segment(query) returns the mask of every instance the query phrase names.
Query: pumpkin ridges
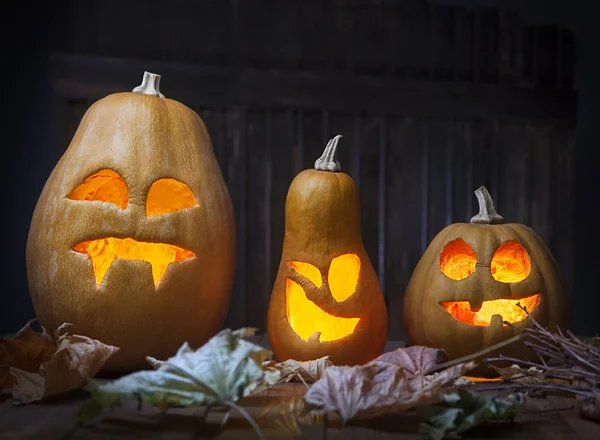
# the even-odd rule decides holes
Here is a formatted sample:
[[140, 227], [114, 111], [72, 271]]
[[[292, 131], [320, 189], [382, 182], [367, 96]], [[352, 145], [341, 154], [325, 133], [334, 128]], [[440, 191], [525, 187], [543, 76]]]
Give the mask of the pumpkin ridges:
[[[298, 174], [291, 183], [286, 200], [284, 240], [280, 264], [270, 300], [268, 318], [268, 333], [274, 353], [281, 360], [292, 358], [299, 360], [307, 360], [329, 355], [333, 363], [354, 365], [368, 362], [380, 354], [384, 348], [387, 330], [387, 311], [377, 276], [366, 254], [360, 233], [360, 199], [356, 185], [350, 176], [341, 172], [334, 172], [335, 152], [338, 137], [329, 142], [321, 158], [326, 170], [305, 170]], [[286, 315], [286, 280], [288, 276], [309, 287], [316, 300], [312, 303], [331, 316], [360, 318], [353, 333], [331, 342], [303, 341], [292, 329]], [[332, 259], [344, 254], [356, 254], [360, 260], [360, 270], [354, 293], [339, 304], [333, 298], [327, 284]], [[288, 261], [299, 261], [311, 264], [327, 275], [320, 290], [310, 284], [298, 274], [289, 274]], [[322, 167], [317, 160], [316, 168]]]
[[[186, 339], [193, 347], [202, 344], [223, 325], [229, 304], [235, 258], [235, 229], [232, 204], [203, 124], [194, 112], [177, 101], [129, 92], [106, 96], [88, 109], [69, 147], [49, 177], [34, 212], [29, 233], [26, 254], [28, 280], [36, 314], [49, 331], [66, 321], [74, 323], [78, 332], [123, 348], [107, 365], [108, 369], [122, 372], [146, 366], [144, 356], [170, 357]], [[78, 242], [107, 236], [171, 244], [197, 254], [194, 258], [168, 267], [158, 287], [154, 287], [150, 264], [142, 260], [114, 260], [101, 287], [96, 289], [91, 263], [86, 256], [69, 250]], [[90, 174], [102, 168], [109, 168], [119, 173], [130, 189], [129, 204], [126, 210], [112, 209], [104, 204], [69, 200], [64, 197]], [[201, 206], [155, 217], [146, 217], [145, 203], [149, 187], [156, 179], [165, 177], [174, 178], [188, 184]]]
[[[552, 256], [539, 236], [527, 226], [512, 223], [492, 224], [459, 223], [446, 227], [433, 239], [415, 268], [405, 292], [404, 325], [411, 344], [426, 345], [445, 349], [450, 358], [460, 357], [511, 337], [521, 328], [526, 327], [529, 322], [527, 318], [511, 326], [474, 326], [459, 321], [437, 304], [441, 298], [451, 301], [474, 301], [478, 298], [489, 301], [505, 298], [519, 298], [542, 293], [542, 300], [531, 312], [532, 316], [544, 325], [553, 325], [558, 322], [564, 323], [568, 305], [568, 288]], [[494, 280], [491, 274], [491, 258], [502, 243], [511, 240], [518, 242], [527, 250], [531, 263], [531, 270], [527, 278], [517, 283], [504, 283]], [[451, 280], [439, 271], [439, 254], [446, 243], [459, 237], [463, 238], [475, 252], [478, 261], [475, 272], [463, 280]], [[503, 348], [503, 354], [517, 357], [529, 355], [516, 344]], [[490, 374], [486, 370], [477, 373]]]

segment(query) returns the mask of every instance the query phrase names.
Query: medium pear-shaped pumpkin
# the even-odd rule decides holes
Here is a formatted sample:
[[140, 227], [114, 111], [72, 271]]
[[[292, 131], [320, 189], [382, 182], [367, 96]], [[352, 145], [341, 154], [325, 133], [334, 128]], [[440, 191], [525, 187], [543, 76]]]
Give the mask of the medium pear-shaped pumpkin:
[[315, 167], [300, 173], [292, 182], [286, 199], [284, 240], [281, 261], [271, 297], [268, 318], [268, 333], [274, 353], [279, 360], [294, 359], [304, 361], [328, 355], [333, 363], [353, 365], [366, 363], [381, 354], [385, 345], [387, 330], [387, 312], [379, 281], [363, 245], [360, 229], [359, 191], [350, 176], [342, 172], [335, 155], [340, 136], [336, 136], [328, 144], [322, 156], [315, 163]]
[[172, 356], [185, 341], [198, 347], [222, 327], [228, 309], [233, 279], [235, 252], [235, 229], [232, 203], [217, 163], [205, 125], [196, 113], [181, 103], [164, 97], [158, 89], [160, 76], [146, 72], [142, 84], [132, 92], [112, 94], [94, 103], [85, 114], [70, 145], [48, 179], [35, 208], [27, 242], [27, 273], [30, 292], [36, 314], [42, 324], [51, 331], [64, 322], [73, 323], [77, 332], [119, 347], [121, 351], [106, 365], [109, 371], [122, 372], [148, 366], [143, 357], [152, 356], [162, 359]]
[[[520, 305], [540, 324], [552, 330], [568, 328], [570, 308], [568, 287], [552, 255], [539, 236], [530, 228], [522, 224], [506, 223], [496, 211], [489, 193], [484, 186], [475, 191], [481, 211], [467, 223], [452, 224], [441, 231], [433, 240], [417, 265], [408, 284], [404, 299], [403, 322], [410, 343], [444, 349], [451, 360], [481, 350], [515, 336], [520, 328], [532, 326], [532, 322]], [[520, 341], [499, 350], [504, 356], [527, 357], [533, 355]], [[485, 369], [479, 369], [479, 373], [487, 374]], [[490, 357], [500, 353], [489, 353]]]

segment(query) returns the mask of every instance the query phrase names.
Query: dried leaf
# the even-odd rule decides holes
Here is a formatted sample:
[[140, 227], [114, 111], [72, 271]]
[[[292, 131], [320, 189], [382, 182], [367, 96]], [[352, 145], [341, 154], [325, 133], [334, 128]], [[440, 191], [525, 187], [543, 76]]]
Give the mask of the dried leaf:
[[408, 375], [415, 376], [428, 374], [432, 371], [439, 365], [447, 361], [447, 357], [444, 350], [421, 346], [410, 346], [412, 347], [402, 348], [389, 352], [383, 354], [374, 360], [377, 362], [383, 362], [392, 364], [405, 370]]
[[292, 359], [278, 363], [273, 360], [268, 361], [263, 363], [263, 369], [268, 372], [272, 372], [279, 371], [280, 374], [277, 382], [291, 382], [289, 381], [301, 382], [305, 384], [312, 384], [321, 378], [326, 368], [333, 366], [333, 364], [329, 359], [329, 355], [315, 360], [307, 361], [297, 361]]
[[0, 389], [11, 388], [14, 404], [24, 404], [39, 400], [45, 397], [78, 388], [84, 385], [86, 377], [92, 377], [99, 371], [110, 356], [118, 351], [117, 347], [108, 346], [98, 341], [80, 335], [69, 335], [67, 330], [72, 324], [63, 324], [55, 332], [53, 339], [42, 326], [40, 334], [32, 328], [35, 319], [30, 321], [12, 338], [0, 339]]
[[13, 367], [9, 367], [10, 374], [13, 379], [13, 398], [14, 404], [25, 404], [40, 400], [44, 397], [45, 381], [44, 377], [40, 374], [26, 371]]
[[69, 335], [67, 329], [71, 324], [63, 324], [55, 332], [56, 344], [54, 348], [54, 352], [49, 359], [40, 365], [39, 369], [35, 372], [26, 371], [13, 366], [10, 367], [10, 374], [13, 379], [12, 395], [14, 404], [25, 404], [40, 400], [46, 397], [79, 388], [85, 385], [87, 379], [95, 376], [109, 358], [119, 350], [117, 347], [106, 345], [96, 340], [81, 335]]
[[131, 398], [164, 408], [178, 406], [207, 405], [223, 405], [232, 406], [232, 403], [254, 391], [263, 381], [265, 375], [260, 365], [273, 354], [264, 348], [242, 339], [252, 332], [246, 329], [235, 331], [225, 329], [209, 340], [205, 345], [194, 351], [185, 343], [172, 358], [160, 363], [157, 370], [149, 371], [140, 371], [102, 385], [92, 384], [90, 389], [93, 399], [80, 410], [80, 419], [85, 422], [95, 419], [108, 407], [120, 405], [122, 398]]
[[[56, 348], [55, 344], [51, 337], [42, 326], [42, 333], [37, 332], [31, 327], [37, 320], [32, 319], [21, 329], [17, 333], [14, 338], [0, 338], [0, 366], [13, 367], [26, 371], [33, 372], [37, 372], [42, 363], [48, 360], [53, 354]], [[0, 385], [7, 380], [4, 375], [4, 381], [0, 381]], [[8, 370], [4, 368], [5, 374]]]
[[441, 372], [426, 376], [422, 375], [415, 376], [403, 368], [392, 365], [382, 366], [381, 362], [373, 362], [364, 366], [352, 367], [331, 367], [325, 370], [323, 377], [312, 386], [305, 395], [305, 401], [310, 405], [309, 414], [324, 414], [331, 411], [339, 413], [344, 423], [352, 419], [373, 417], [387, 413], [405, 411], [419, 405], [435, 403], [452, 387], [455, 380], [467, 371], [475, 367], [474, 362], [455, 365]]
[[425, 409], [424, 420], [420, 426], [420, 432], [424, 433], [432, 440], [440, 440], [446, 438], [460, 438], [460, 434], [469, 430], [474, 427], [482, 424], [489, 420], [512, 420], [522, 412], [524, 404], [525, 395], [521, 393], [509, 395], [505, 400], [487, 395], [476, 394], [463, 389], [443, 396], [440, 405], [433, 406]]
[[527, 368], [523, 368], [515, 364], [510, 366], [501, 368], [489, 365], [498, 372], [504, 381], [510, 381], [524, 385], [551, 384], [569, 384], [570, 381], [546, 377], [544, 371], [534, 366]]

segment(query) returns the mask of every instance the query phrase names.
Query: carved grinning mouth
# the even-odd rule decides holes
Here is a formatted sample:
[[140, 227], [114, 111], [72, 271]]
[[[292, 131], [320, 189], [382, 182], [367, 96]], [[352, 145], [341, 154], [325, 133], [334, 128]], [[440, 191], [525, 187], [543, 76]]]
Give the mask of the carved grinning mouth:
[[527, 297], [519, 299], [503, 299], [484, 301], [479, 309], [480, 310], [472, 311], [469, 301], [447, 302], [440, 302], [440, 305], [457, 320], [466, 324], [474, 326], [489, 326], [494, 315], [500, 315], [504, 321], [512, 324], [517, 323], [525, 319], [527, 315], [518, 305], [524, 307], [529, 314], [539, 305], [542, 296], [541, 292]]
[[113, 261], [117, 259], [142, 260], [150, 262], [152, 267], [152, 273], [155, 287], [157, 287], [169, 264], [187, 260], [196, 256], [193, 252], [184, 249], [170, 244], [145, 242], [139, 241], [129, 238], [123, 239], [111, 237], [80, 242], [71, 249], [75, 252], [88, 255], [92, 262], [97, 288], [102, 282], [105, 275]]

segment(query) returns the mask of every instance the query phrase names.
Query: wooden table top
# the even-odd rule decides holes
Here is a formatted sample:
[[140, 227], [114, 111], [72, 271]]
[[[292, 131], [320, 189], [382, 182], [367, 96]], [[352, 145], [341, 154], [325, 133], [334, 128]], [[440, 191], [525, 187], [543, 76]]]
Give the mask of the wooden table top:
[[[13, 406], [9, 397], [4, 395], [0, 404], [0, 438], [4, 440], [42, 439], [46, 440], [113, 439], [129, 438], [134, 439], [254, 439], [258, 438], [248, 423], [238, 411], [233, 412], [225, 419], [225, 412], [213, 410], [206, 415], [206, 408], [170, 409], [166, 414], [151, 406], [144, 406], [140, 410], [135, 402], [128, 402], [122, 407], [113, 409], [99, 424], [89, 427], [78, 424], [76, 412], [89, 395], [83, 391], [77, 391], [40, 403], [23, 406]], [[338, 416], [333, 414], [309, 424], [294, 425], [286, 415], [281, 413], [281, 402], [295, 396], [302, 396], [306, 390], [303, 384], [280, 384], [262, 395], [249, 397], [239, 402], [259, 424], [266, 438], [274, 439], [292, 438], [318, 440], [333, 439], [422, 439], [426, 437], [418, 433], [419, 418], [414, 411], [382, 417], [342, 427]], [[470, 439], [489, 439], [600, 440], [600, 425], [578, 417], [572, 398], [549, 396], [545, 398], [529, 398], [523, 414], [514, 422], [491, 422], [472, 430], [466, 437]]]

